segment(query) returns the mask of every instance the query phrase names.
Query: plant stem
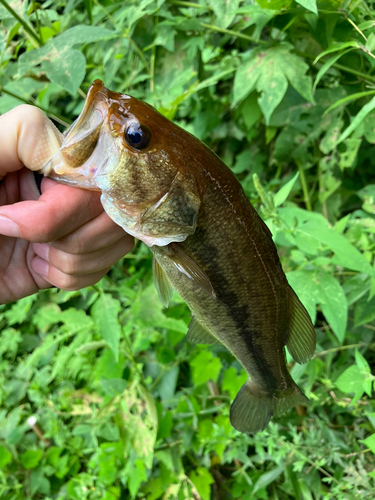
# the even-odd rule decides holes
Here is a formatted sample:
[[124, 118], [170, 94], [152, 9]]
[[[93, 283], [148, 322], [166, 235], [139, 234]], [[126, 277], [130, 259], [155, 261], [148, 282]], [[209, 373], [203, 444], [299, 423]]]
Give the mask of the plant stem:
[[121, 32], [124, 38], [128, 39], [141, 59], [148, 74], [150, 74], [150, 68], [148, 63], [142, 51], [136, 43], [130, 36], [130, 35], [123, 30], [117, 23], [113, 17], [98, 0], [94, 0], [95, 4], [102, 10], [111, 21], [116, 28]]
[[198, 8], [212, 10], [214, 9], [211, 6], [198, 4], [196, 3], [179, 0], [169, 0], [168, 4], [169, 3], [175, 5], [185, 7]]
[[44, 44], [44, 41], [41, 33], [41, 29], [39, 19], [37, 9], [38, 11], [38, 9], [35, 3], [35, 0], [32, 0], [33, 7], [33, 11], [35, 14], [37, 28], [40, 40], [41, 40], [42, 44]]
[[201, 26], [208, 29], [225, 34], [239, 38], [241, 38], [254, 43], [257, 44], [265, 44], [269, 43], [263, 40], [258, 40], [248, 35], [243, 34], [235, 31], [221, 28], [215, 25], [208, 24], [204, 23], [200, 23]]
[[44, 112], [51, 118], [62, 125], [67, 127], [72, 123], [70, 119], [65, 117], [61, 115], [57, 115], [51, 112], [47, 109], [43, 107], [36, 101], [31, 96], [28, 100], [11, 92], [7, 90], [0, 86], [0, 93], [3, 93], [21, 101], [27, 104], [33, 104]]
[[301, 183], [304, 196], [304, 200], [308, 211], [312, 211], [311, 201], [309, 195], [308, 188], [306, 180], [305, 173], [300, 162], [298, 160], [297, 164], [300, 175]]
[[23, 27], [26, 32], [37, 42], [39, 46], [43, 46], [43, 42], [39, 37], [32, 27], [25, 21], [9, 6], [5, 0], [0, 0], [0, 4], [2, 4], [11, 14]]
[[364, 343], [357, 343], [359, 344], [354, 344], [350, 345], [342, 346], [335, 348], [330, 349], [316, 353], [312, 358], [313, 359], [324, 356], [328, 354], [333, 352], [337, 352], [345, 350], [363, 347], [375, 348], [375, 343], [366, 344]]

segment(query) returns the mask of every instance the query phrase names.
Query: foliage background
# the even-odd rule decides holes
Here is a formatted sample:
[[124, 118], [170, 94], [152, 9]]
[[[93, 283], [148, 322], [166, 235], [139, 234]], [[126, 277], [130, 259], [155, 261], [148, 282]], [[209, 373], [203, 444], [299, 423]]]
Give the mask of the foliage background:
[[258, 0], [200, 0], [196, 2], [165, 0], [7, 2], [0, 0], [1, 114], [23, 102], [34, 103], [64, 128], [81, 110], [85, 91], [96, 77], [113, 90], [127, 92], [147, 101], [212, 147], [240, 179], [246, 192], [272, 230], [286, 274], [316, 323], [317, 353], [307, 365], [290, 364], [292, 375], [310, 398], [310, 406], [294, 409], [256, 436], [242, 435], [229, 426], [229, 404], [246, 378], [242, 369], [223, 347], [191, 346], [184, 339], [190, 314], [178, 295], [169, 309], [164, 310], [152, 285], [150, 252], [142, 245], [116, 265], [97, 286], [75, 292], [52, 290], [0, 307], [0, 497], [6, 500], [37, 499], [248, 499], [331, 499], [373, 498], [375, 479], [375, 403], [373, 390], [375, 295], [374, 239], [375, 227], [375, 126], [375, 13], [372, 1]]

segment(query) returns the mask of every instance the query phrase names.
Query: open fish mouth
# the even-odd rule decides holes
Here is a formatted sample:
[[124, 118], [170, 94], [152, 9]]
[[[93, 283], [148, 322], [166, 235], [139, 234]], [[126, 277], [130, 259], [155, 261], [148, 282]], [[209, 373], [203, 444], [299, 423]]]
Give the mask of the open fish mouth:
[[88, 189], [98, 189], [95, 178], [103, 166], [104, 155], [100, 154], [107, 147], [112, 145], [103, 143], [109, 142], [108, 134], [103, 133], [104, 126], [108, 115], [108, 98], [107, 91], [102, 81], [96, 79], [90, 87], [81, 113], [64, 134], [63, 142], [58, 152], [39, 172], [59, 182]]

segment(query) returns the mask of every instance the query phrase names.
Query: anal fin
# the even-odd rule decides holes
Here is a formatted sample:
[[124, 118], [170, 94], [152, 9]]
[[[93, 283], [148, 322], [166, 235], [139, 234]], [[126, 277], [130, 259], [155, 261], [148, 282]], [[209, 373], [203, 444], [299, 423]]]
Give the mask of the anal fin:
[[220, 341], [198, 322], [198, 320], [193, 316], [188, 328], [187, 337], [188, 341], [194, 344], [220, 344]]
[[315, 350], [316, 341], [314, 328], [311, 321], [310, 317], [305, 308], [298, 298], [294, 291], [289, 286], [288, 293], [289, 327], [288, 332], [288, 336], [286, 344], [289, 352], [295, 361], [301, 364], [306, 363], [312, 356]]
[[165, 307], [168, 307], [173, 295], [173, 290], [165, 274], [160, 265], [153, 254], [152, 266], [153, 270], [153, 274], [154, 284], [156, 288], [159, 298]]

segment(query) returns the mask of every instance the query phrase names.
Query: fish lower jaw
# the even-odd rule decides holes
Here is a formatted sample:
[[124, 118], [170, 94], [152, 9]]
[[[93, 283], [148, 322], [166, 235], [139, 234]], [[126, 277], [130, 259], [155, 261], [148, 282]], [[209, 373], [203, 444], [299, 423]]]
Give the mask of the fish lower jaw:
[[122, 226], [126, 232], [143, 242], [149, 247], [156, 246], [166, 246], [173, 242], [181, 242], [185, 240], [187, 236], [183, 235], [179, 236], [174, 235], [172, 236], [164, 235], [166, 236], [152, 236], [143, 234], [139, 232], [134, 228], [130, 228], [128, 227]]

